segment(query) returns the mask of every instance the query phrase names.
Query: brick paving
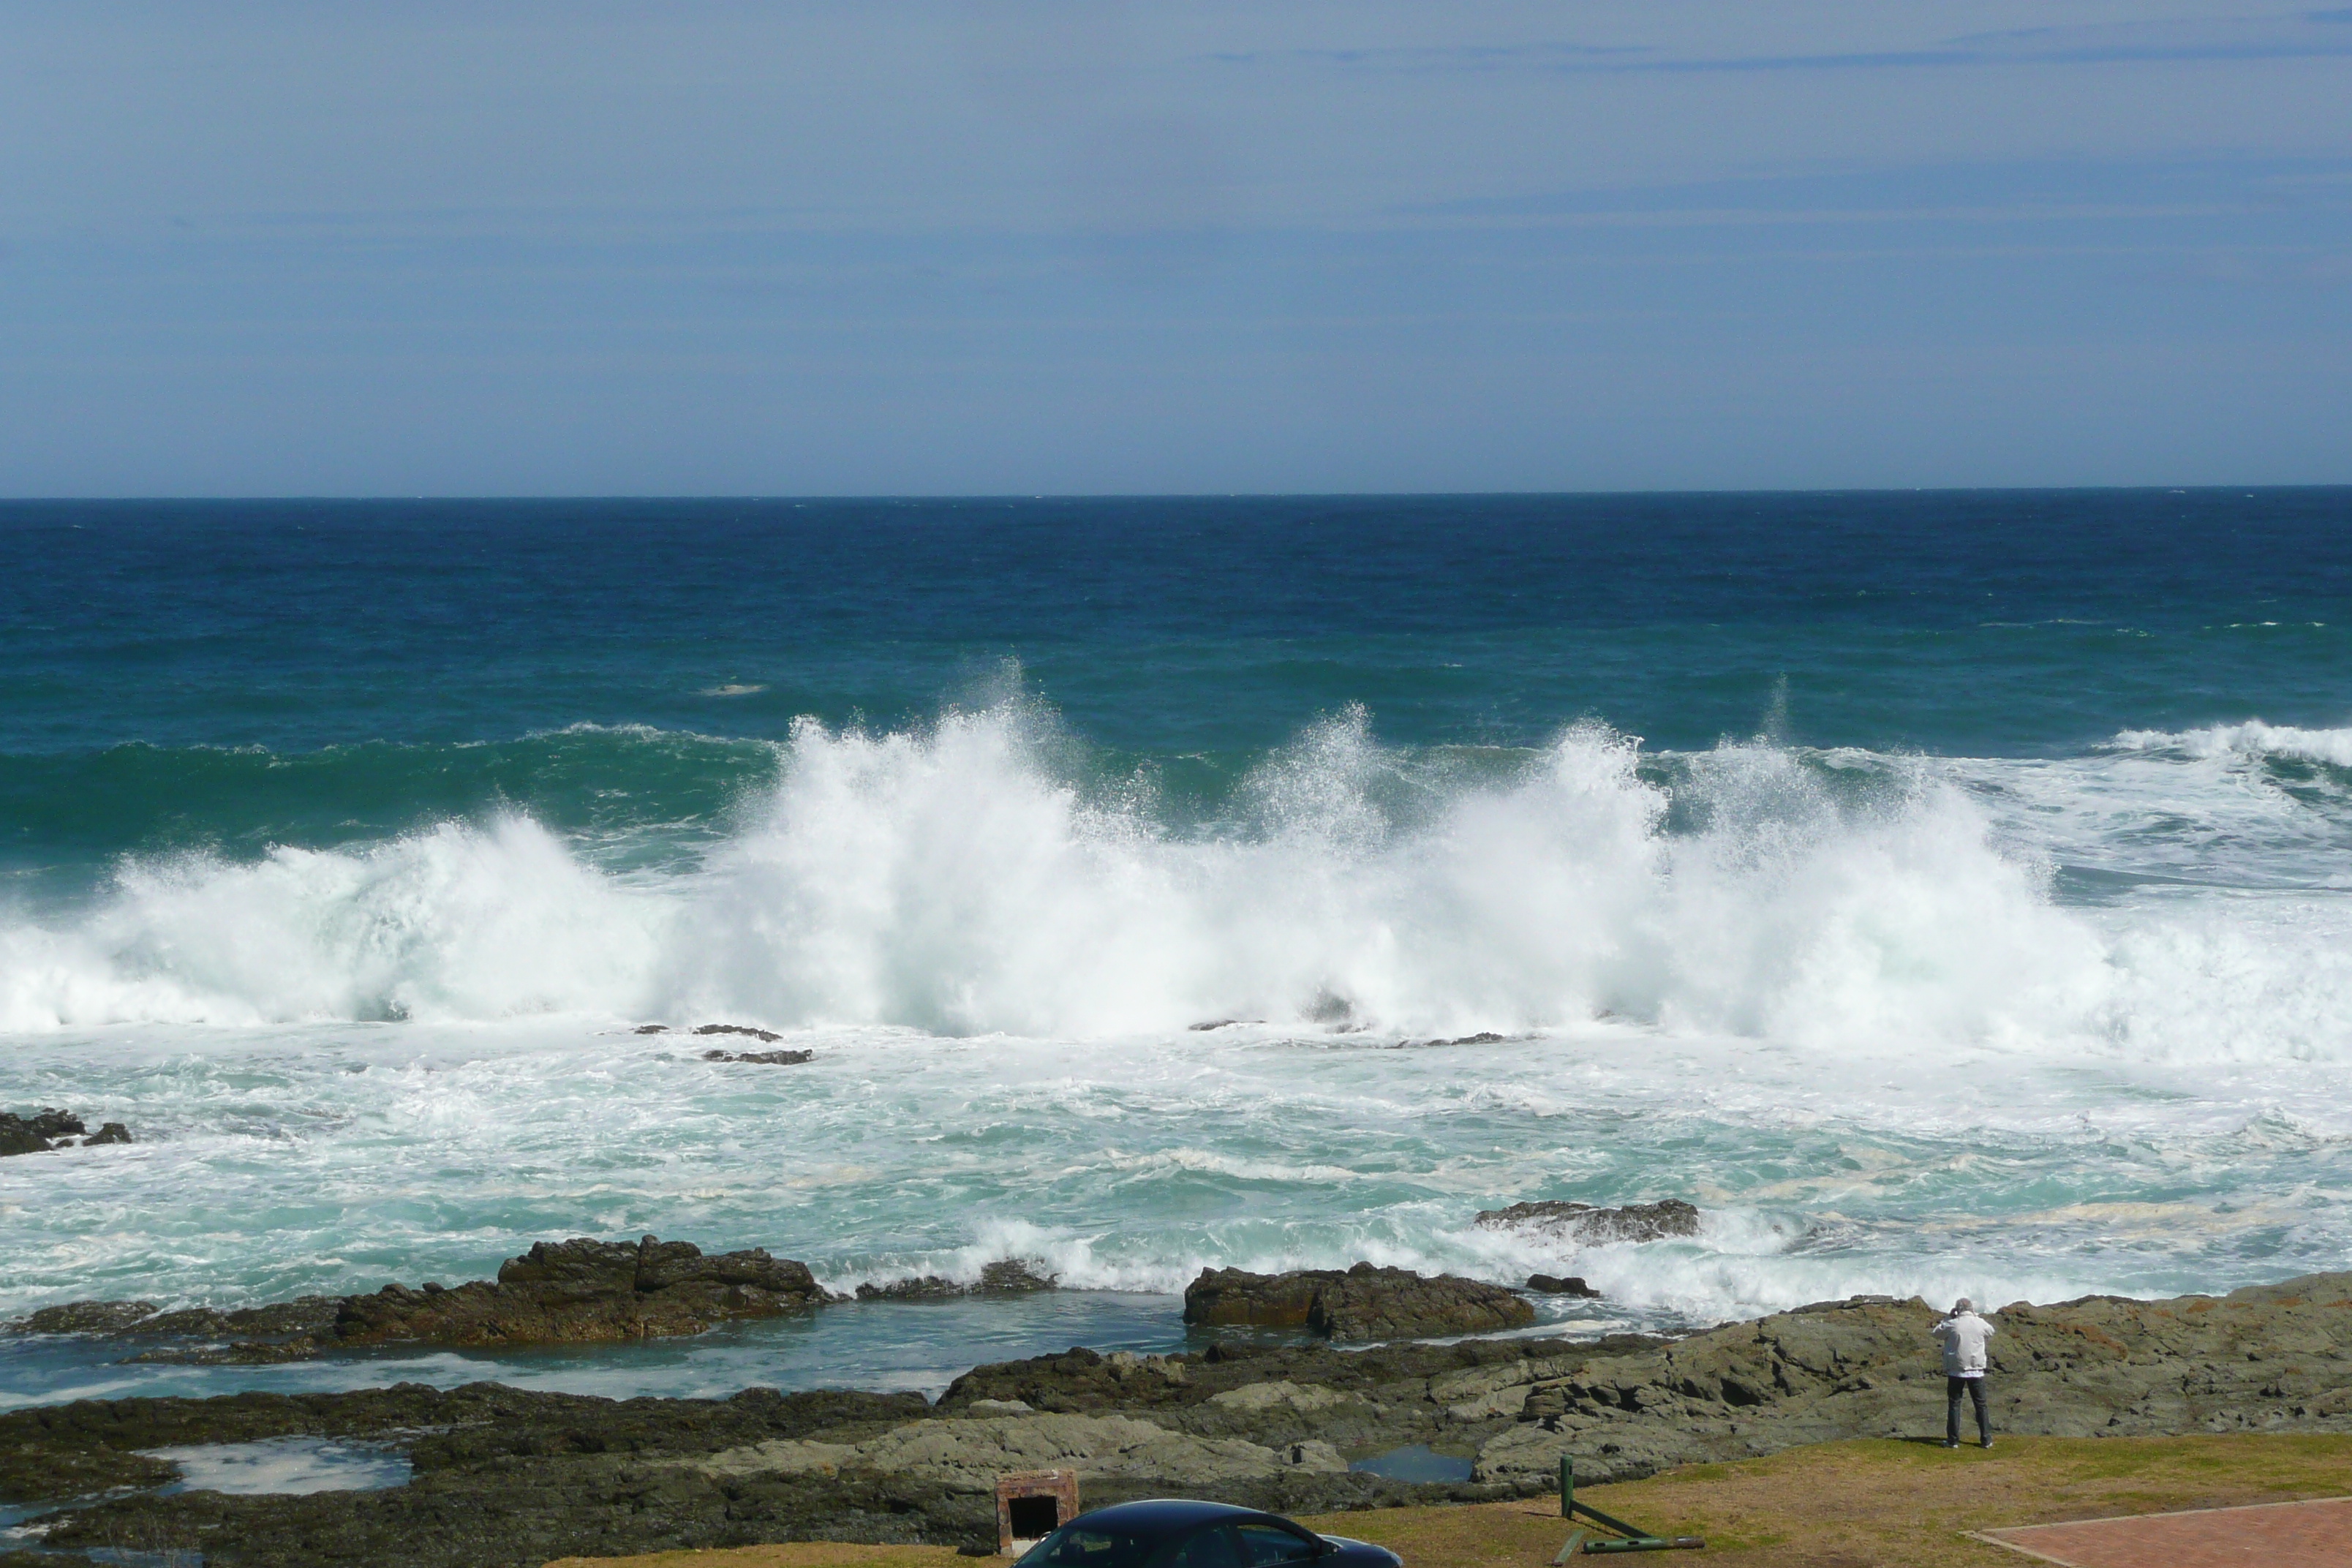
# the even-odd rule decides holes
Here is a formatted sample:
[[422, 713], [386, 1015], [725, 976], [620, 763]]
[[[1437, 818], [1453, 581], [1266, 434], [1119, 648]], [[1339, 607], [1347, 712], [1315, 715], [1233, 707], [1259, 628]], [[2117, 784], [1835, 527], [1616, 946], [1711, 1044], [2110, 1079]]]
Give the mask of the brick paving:
[[2352, 1498], [2331, 1499], [2000, 1529], [1979, 1532], [1978, 1537], [2069, 1568], [2352, 1568]]

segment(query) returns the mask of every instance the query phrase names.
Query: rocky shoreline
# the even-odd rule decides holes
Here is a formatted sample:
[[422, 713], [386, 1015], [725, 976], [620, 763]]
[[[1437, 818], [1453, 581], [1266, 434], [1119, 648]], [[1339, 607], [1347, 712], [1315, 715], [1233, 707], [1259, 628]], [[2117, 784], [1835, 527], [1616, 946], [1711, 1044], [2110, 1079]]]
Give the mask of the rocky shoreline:
[[[425, 1568], [531, 1568], [551, 1558], [799, 1539], [992, 1543], [993, 1476], [1005, 1469], [1076, 1467], [1089, 1503], [1178, 1491], [1294, 1511], [1538, 1493], [1553, 1486], [1562, 1454], [1595, 1480], [1843, 1437], [1928, 1435], [1941, 1430], [1942, 1377], [1927, 1333], [1937, 1314], [1926, 1302], [1874, 1298], [1818, 1304], [1675, 1340], [1469, 1339], [1347, 1350], [1329, 1344], [1221, 1342], [1175, 1356], [1068, 1352], [973, 1368], [940, 1395], [749, 1389], [728, 1399], [604, 1399], [476, 1384], [446, 1392], [412, 1384], [344, 1394], [78, 1402], [0, 1415], [0, 1502], [25, 1505], [100, 1498], [43, 1518], [47, 1547], [200, 1551], [214, 1568], [404, 1563]], [[2321, 1275], [2217, 1297], [2145, 1301], [2108, 1297], [1999, 1309], [1992, 1394], [1999, 1430], [2074, 1436], [2352, 1429], [2352, 1275]], [[415, 1477], [394, 1489], [270, 1497], [156, 1491], [176, 1470], [146, 1450], [296, 1436], [376, 1444], [407, 1454]], [[614, 1282], [628, 1253], [630, 1294], [709, 1303], [735, 1289], [782, 1300], [797, 1265], [652, 1242], [545, 1244], [523, 1258], [539, 1275], [498, 1282], [540, 1304], [581, 1280]], [[1415, 1485], [1349, 1466], [1412, 1445], [1459, 1459], [1467, 1480]], [[475, 1310], [433, 1305], [463, 1288], [394, 1300], [401, 1321], [480, 1321]], [[1252, 1291], [1296, 1302], [1298, 1276]], [[122, 1331], [85, 1306], [78, 1332]]]
[[[495, 1280], [387, 1285], [376, 1292], [339, 1298], [313, 1296], [255, 1308], [163, 1310], [150, 1301], [88, 1300], [48, 1307], [5, 1326], [19, 1334], [95, 1334], [148, 1343], [131, 1361], [260, 1365], [310, 1359], [339, 1350], [404, 1343], [478, 1348], [595, 1343], [695, 1335], [728, 1321], [788, 1315], [851, 1300], [819, 1285], [807, 1265], [755, 1248], [707, 1256], [696, 1245], [646, 1236], [634, 1245], [583, 1237], [541, 1243], [502, 1265]], [[1206, 1325], [1301, 1328], [1330, 1339], [1358, 1341], [1488, 1332], [1532, 1324], [1536, 1311], [1521, 1295], [1500, 1287], [1452, 1276], [1427, 1277], [1365, 1263], [1352, 1268], [1264, 1275], [1235, 1269], [1204, 1270], [1186, 1291], [1184, 1321]], [[1024, 1294], [1058, 1288], [1058, 1279], [1017, 1258], [987, 1263], [970, 1284], [929, 1275], [857, 1286], [855, 1300], [916, 1301]], [[1538, 1293], [1569, 1284], [1582, 1285], [1538, 1276], [1530, 1288]]]

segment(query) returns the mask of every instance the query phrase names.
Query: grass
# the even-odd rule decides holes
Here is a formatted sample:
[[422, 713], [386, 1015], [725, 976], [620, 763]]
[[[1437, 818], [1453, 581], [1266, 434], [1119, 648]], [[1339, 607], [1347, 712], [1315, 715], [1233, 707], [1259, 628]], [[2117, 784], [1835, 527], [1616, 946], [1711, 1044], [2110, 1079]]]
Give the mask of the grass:
[[[1596, 1508], [1663, 1533], [1706, 1537], [1706, 1556], [1643, 1560], [1691, 1565], [1715, 1561], [1751, 1568], [2024, 1568], [2032, 1560], [1966, 1537], [1965, 1531], [2009, 1525], [2352, 1494], [2352, 1436], [2237, 1435], [2158, 1438], [2005, 1438], [1990, 1452], [1895, 1440], [1861, 1440], [1796, 1448], [1754, 1461], [1691, 1467], [1639, 1482], [1578, 1489]], [[1370, 1510], [1302, 1519], [1316, 1530], [1376, 1542], [1399, 1552], [1412, 1568], [1545, 1568], [1567, 1534], [1553, 1498], [1490, 1504]], [[957, 1561], [950, 1548], [790, 1544], [592, 1561], [600, 1568], [943, 1568]], [[589, 1568], [592, 1559], [568, 1559], [549, 1568]]]

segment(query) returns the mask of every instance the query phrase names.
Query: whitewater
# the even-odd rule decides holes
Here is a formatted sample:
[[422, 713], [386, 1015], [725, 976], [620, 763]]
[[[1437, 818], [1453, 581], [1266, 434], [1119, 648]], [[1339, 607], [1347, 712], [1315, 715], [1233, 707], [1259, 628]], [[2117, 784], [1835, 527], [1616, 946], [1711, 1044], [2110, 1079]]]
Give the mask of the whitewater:
[[[752, 1384], [938, 1388], [973, 1363], [1083, 1345], [1160, 1352], [1188, 1344], [1175, 1294], [1201, 1268], [1391, 1264], [1500, 1281], [1580, 1274], [1601, 1298], [1542, 1297], [1539, 1333], [1676, 1329], [1862, 1291], [2009, 1300], [2221, 1289], [2352, 1263], [2352, 490], [1790, 495], [899, 500], [0, 502], [0, 1107], [126, 1122], [137, 1142], [0, 1159], [0, 1317], [83, 1298], [228, 1305], [482, 1277], [540, 1239], [649, 1234], [803, 1259], [834, 1289], [1024, 1258], [1065, 1289], [1014, 1300], [854, 1304], [664, 1344], [512, 1352], [394, 1350], [256, 1368], [126, 1362], [109, 1342], [0, 1334], [0, 1401], [480, 1379], [611, 1393], [724, 1393]], [[1583, 1248], [1476, 1222], [1517, 1200], [1696, 1203], [1697, 1237]], [[708, 1061], [709, 1023], [769, 1030], [801, 1065]]]
[[[1013, 699], [894, 731], [800, 722], [717, 830], [648, 854], [643, 835], [564, 834], [514, 808], [342, 848], [129, 858], [85, 900], [10, 912], [0, 931], [5, 1100], [83, 1107], [140, 1128], [141, 1144], [11, 1181], [0, 1215], [9, 1269], [0, 1312], [90, 1295], [224, 1302], [478, 1276], [540, 1237], [656, 1233], [804, 1258], [834, 1288], [1029, 1257], [1101, 1301], [1020, 1309], [1108, 1340], [1165, 1346], [1166, 1298], [1202, 1266], [1334, 1267], [1362, 1259], [1500, 1279], [1572, 1268], [1606, 1295], [1547, 1308], [1553, 1329], [1680, 1326], [1862, 1291], [2052, 1300], [2095, 1290], [2213, 1289], [2336, 1262], [2351, 1241], [2347, 1037], [2347, 733], [2231, 728], [2124, 735], [2069, 759], [1963, 759], [1743, 741], [1672, 753], [1590, 721], [1531, 748], [1388, 746], [1356, 708], [1311, 722], [1205, 810], [1173, 807], [1148, 768], [1106, 776], [1042, 702]], [[1694, 1200], [1707, 1216], [1696, 1240], [1570, 1249], [1472, 1223], [1477, 1211], [1535, 1196]], [[775, 1366], [772, 1344], [637, 1369], [501, 1366], [502, 1374], [698, 1388]], [[763, 1026], [817, 1054], [804, 1068], [714, 1064], [682, 1029], [711, 1020]], [[962, 1308], [950, 1342], [871, 1365], [877, 1378], [935, 1382], [994, 1331]], [[64, 1384], [19, 1369], [24, 1393], [114, 1386], [128, 1373], [76, 1363]], [[843, 1327], [804, 1352], [833, 1368], [877, 1352]]]

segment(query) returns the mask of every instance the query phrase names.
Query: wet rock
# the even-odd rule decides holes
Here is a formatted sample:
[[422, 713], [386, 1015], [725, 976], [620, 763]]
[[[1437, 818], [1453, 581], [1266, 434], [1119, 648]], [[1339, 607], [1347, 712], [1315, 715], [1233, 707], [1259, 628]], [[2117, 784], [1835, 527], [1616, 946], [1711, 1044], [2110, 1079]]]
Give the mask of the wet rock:
[[669, 1033], [668, 1026], [658, 1024], [648, 1024], [636, 1026], [632, 1032], [639, 1036], [653, 1036]]
[[703, 1052], [702, 1060], [765, 1065], [798, 1065], [813, 1060], [814, 1054], [812, 1050], [779, 1050], [768, 1052], [731, 1052], [716, 1047]]
[[974, 1296], [996, 1296], [1020, 1294], [1058, 1289], [1058, 1277], [1037, 1273], [1024, 1260], [1006, 1259], [984, 1264], [978, 1280], [968, 1285], [930, 1274], [889, 1282], [861, 1284], [855, 1293], [862, 1301], [919, 1301], [949, 1300]]
[[26, 1334], [111, 1334], [122, 1332], [135, 1324], [156, 1315], [160, 1309], [152, 1302], [89, 1300], [66, 1303], [41, 1309], [5, 1325], [8, 1331]]
[[[319, 1337], [330, 1331], [341, 1304], [338, 1298], [310, 1297], [260, 1307], [230, 1310], [199, 1307], [164, 1310], [147, 1301], [80, 1301], [43, 1308], [5, 1326], [8, 1331], [26, 1334], [89, 1334], [121, 1338], [215, 1342], [211, 1343], [160, 1348], [129, 1358], [133, 1361], [242, 1364], [306, 1359], [320, 1350]], [[251, 1335], [251, 1341], [223, 1346], [216, 1342]]]
[[1596, 1299], [1602, 1293], [1589, 1286], [1581, 1277], [1558, 1277], [1543, 1274], [1528, 1276], [1526, 1288], [1534, 1293]]
[[158, 1313], [121, 1331], [135, 1335], [221, 1340], [241, 1335], [259, 1337], [324, 1335], [331, 1330], [342, 1305], [340, 1298], [311, 1296], [290, 1301], [241, 1309], [188, 1308]]
[[205, 1365], [257, 1365], [276, 1364], [313, 1359], [325, 1348], [317, 1337], [302, 1334], [278, 1340], [236, 1342], [224, 1345], [170, 1346], [157, 1348], [126, 1358], [126, 1363], [159, 1363]]
[[750, 1037], [764, 1043], [775, 1043], [783, 1037], [779, 1034], [754, 1026], [730, 1024], [707, 1024], [696, 1027], [691, 1033], [701, 1037], [723, 1035]]
[[761, 1248], [708, 1257], [689, 1242], [663, 1242], [650, 1236], [633, 1245], [584, 1238], [540, 1245], [502, 1265], [497, 1281], [474, 1281], [451, 1289], [431, 1281], [417, 1289], [394, 1282], [372, 1294], [341, 1298], [314, 1297], [245, 1309], [186, 1308], [162, 1312], [147, 1302], [83, 1302], [40, 1310], [9, 1327], [30, 1333], [82, 1332], [189, 1342], [149, 1348], [132, 1361], [202, 1364], [262, 1364], [306, 1359], [339, 1347], [411, 1342], [464, 1345], [589, 1342], [694, 1334], [723, 1321], [802, 1310], [835, 1300], [799, 1261], [774, 1258]]
[[985, 1295], [1023, 1294], [1057, 1289], [1059, 1277], [1036, 1273], [1023, 1260], [1005, 1258], [984, 1265], [974, 1293]]
[[1695, 1205], [1673, 1199], [1654, 1203], [1601, 1208], [1581, 1203], [1553, 1201], [1524, 1202], [1477, 1215], [1475, 1223], [1486, 1229], [1517, 1229], [1533, 1237], [1576, 1245], [1597, 1245], [1694, 1237], [1698, 1233], [1700, 1215]]
[[939, 1276], [926, 1275], [881, 1283], [863, 1283], [856, 1288], [856, 1298], [862, 1301], [919, 1301], [958, 1299], [970, 1294], [970, 1287]]
[[375, 1295], [344, 1298], [334, 1321], [335, 1340], [345, 1346], [414, 1341], [460, 1345], [589, 1342], [696, 1334], [723, 1321], [774, 1316], [818, 1306], [833, 1300], [799, 1261], [773, 1258], [761, 1248], [706, 1257], [693, 1243], [663, 1242], [649, 1235], [635, 1245], [583, 1238], [535, 1245], [528, 1254], [502, 1264], [497, 1282], [478, 1281], [429, 1292], [390, 1284]]
[[70, 1112], [46, 1107], [28, 1118], [0, 1111], [0, 1156], [46, 1152], [59, 1146], [59, 1141], [87, 1131], [83, 1121]]
[[1339, 1341], [1487, 1332], [1523, 1326], [1534, 1321], [1534, 1309], [1518, 1295], [1496, 1286], [1452, 1276], [1423, 1277], [1407, 1270], [1359, 1263], [1348, 1270], [1309, 1270], [1268, 1276], [1238, 1269], [1205, 1269], [1186, 1289], [1184, 1321], [1205, 1326], [1302, 1327]]
[[129, 1144], [134, 1141], [126, 1125], [121, 1122], [105, 1122], [97, 1133], [87, 1137], [83, 1141], [84, 1147], [112, 1144]]

